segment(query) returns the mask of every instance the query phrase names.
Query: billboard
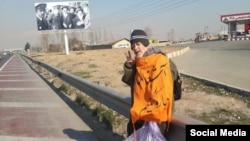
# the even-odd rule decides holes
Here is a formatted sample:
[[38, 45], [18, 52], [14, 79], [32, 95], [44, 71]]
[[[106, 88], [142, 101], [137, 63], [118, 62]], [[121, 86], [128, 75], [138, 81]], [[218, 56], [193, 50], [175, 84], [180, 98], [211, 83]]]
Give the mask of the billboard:
[[86, 29], [90, 27], [90, 20], [89, 5], [88, 1], [71, 1], [69, 2], [50, 2], [44, 3], [46, 2], [36, 3], [34, 4], [35, 8], [35, 12], [36, 18], [37, 28], [39, 31], [44, 30], [57, 30], [78, 29]]
[[225, 22], [234, 21], [238, 21], [249, 20], [250, 18], [250, 13], [241, 13], [237, 14], [223, 15], [221, 17], [221, 21], [225, 23]]

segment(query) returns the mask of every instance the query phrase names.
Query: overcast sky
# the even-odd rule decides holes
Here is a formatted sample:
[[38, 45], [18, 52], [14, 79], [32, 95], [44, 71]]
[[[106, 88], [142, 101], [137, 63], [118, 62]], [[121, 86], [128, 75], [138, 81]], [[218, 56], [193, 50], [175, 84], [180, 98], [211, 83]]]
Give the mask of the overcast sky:
[[[89, 0], [90, 19], [91, 23], [91, 30], [97, 30], [101, 31], [105, 30], [107, 35], [111, 35], [117, 38], [129, 38], [130, 29], [150, 27], [152, 31], [152, 38], [161, 40], [165, 40], [169, 38], [169, 34], [172, 33], [175, 39], [187, 39], [194, 38], [195, 33], [207, 31], [213, 34], [217, 34], [222, 30], [227, 29], [227, 26], [220, 21], [220, 15], [226, 14], [245, 13], [250, 12], [249, 5], [250, 7], [250, 0]], [[47, 2], [64, 2], [61, 0], [1, 0], [0, 9], [0, 20], [1, 18], [0, 27], [0, 49], [15, 48], [24, 48], [24, 45], [28, 42], [32, 45], [36, 45], [40, 44], [39, 37], [43, 32], [37, 31], [35, 12], [34, 3]], [[83, 34], [88, 34], [90, 29], [86, 29]], [[86, 42], [88, 42], [88, 37], [84, 35], [83, 37]], [[70, 0], [66, 0], [66, 2], [70, 2]]]

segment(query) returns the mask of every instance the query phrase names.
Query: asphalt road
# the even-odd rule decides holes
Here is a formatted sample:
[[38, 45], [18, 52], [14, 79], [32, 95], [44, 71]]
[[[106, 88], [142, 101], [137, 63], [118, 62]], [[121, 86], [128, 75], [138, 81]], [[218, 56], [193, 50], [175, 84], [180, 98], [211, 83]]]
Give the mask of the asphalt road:
[[188, 52], [182, 55], [172, 58], [177, 65], [180, 72], [201, 78], [214, 81], [230, 86], [248, 91], [250, 91], [250, 41], [233, 41], [229, 42], [225, 41], [214, 41], [212, 42], [205, 42], [193, 44], [188, 45], [190, 48]]
[[[23, 59], [18, 55], [13, 54], [13, 56], [5, 56], [7, 57], [11, 57], [0, 69], [0, 137], [0, 141], [78, 141], [82, 140], [93, 141], [98, 141], [101, 136], [91, 128], [93, 124], [93, 118], [87, 114], [82, 107], [76, 105], [76, 104], [66, 97], [50, 87], [40, 76], [35, 73]], [[4, 59], [0, 61], [5, 61]]]
[[9, 60], [12, 55], [1, 55], [0, 64], [0, 72], [2, 67], [8, 60]]

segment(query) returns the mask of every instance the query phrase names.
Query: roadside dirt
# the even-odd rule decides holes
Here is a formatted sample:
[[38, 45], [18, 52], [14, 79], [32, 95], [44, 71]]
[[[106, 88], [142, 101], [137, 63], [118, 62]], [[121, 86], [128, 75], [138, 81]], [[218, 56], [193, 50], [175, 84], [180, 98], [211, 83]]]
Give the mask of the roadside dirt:
[[[182, 77], [183, 81], [183, 95], [181, 100], [175, 102], [175, 112], [189, 116], [199, 120], [212, 124], [250, 124], [250, 116], [249, 99], [231, 93], [224, 90], [207, 86], [198, 81], [191, 78], [186, 77]], [[128, 86], [122, 82], [121, 83], [121, 78], [123, 70], [123, 64], [125, 60], [125, 55], [123, 54], [130, 49], [104, 49], [102, 50], [89, 50], [74, 52], [70, 52], [69, 56], [62, 53], [38, 54], [31, 55], [33, 58], [49, 64], [68, 72], [72, 73], [96, 83], [103, 85], [118, 92], [129, 95], [130, 90]], [[125, 137], [126, 129], [126, 125], [122, 124], [121, 126], [113, 128], [112, 132], [120, 135]], [[168, 53], [185, 48], [183, 47], [160, 47], [166, 53]], [[74, 99], [76, 95], [70, 94], [71, 99]]]

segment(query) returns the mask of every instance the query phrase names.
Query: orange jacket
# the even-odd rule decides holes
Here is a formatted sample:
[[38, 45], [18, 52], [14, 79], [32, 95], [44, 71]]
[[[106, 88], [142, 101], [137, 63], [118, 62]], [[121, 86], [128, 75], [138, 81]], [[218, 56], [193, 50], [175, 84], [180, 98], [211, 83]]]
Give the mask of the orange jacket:
[[166, 121], [171, 121], [172, 110], [173, 88], [173, 84], [170, 67], [169, 59], [165, 56], [161, 54], [153, 54], [146, 57], [136, 58], [136, 73], [134, 87], [133, 97], [134, 101], [132, 106], [130, 110], [132, 121], [134, 123], [139, 120], [150, 121], [154, 121], [160, 123]]

